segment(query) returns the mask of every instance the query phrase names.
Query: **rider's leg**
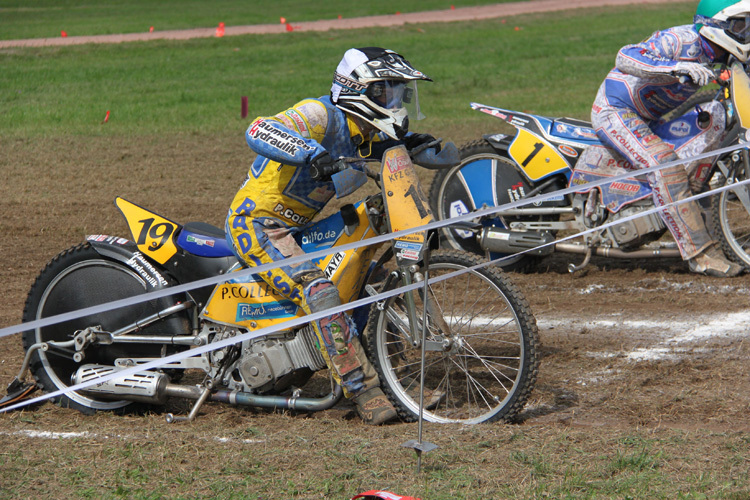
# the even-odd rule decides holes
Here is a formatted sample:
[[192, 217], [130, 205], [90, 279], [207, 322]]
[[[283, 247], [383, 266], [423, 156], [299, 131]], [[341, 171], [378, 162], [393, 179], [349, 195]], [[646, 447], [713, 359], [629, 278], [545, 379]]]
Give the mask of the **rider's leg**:
[[[676, 165], [647, 175], [653, 191], [654, 205], [665, 208], [660, 214], [673, 236], [684, 260], [688, 260], [692, 271], [715, 275], [728, 276], [736, 276], [742, 268], [714, 251], [706, 252], [710, 247], [717, 248], [708, 231], [701, 215], [701, 208], [695, 201], [683, 202], [676, 205], [666, 206], [671, 203], [687, 199], [692, 195], [689, 185], [688, 175], [683, 164]], [[679, 159], [672, 145], [664, 141], [652, 131], [648, 125], [633, 111], [603, 107], [597, 112], [592, 113], [592, 122], [601, 141], [616, 150], [638, 168], [644, 168], [674, 161]]]
[[[364, 353], [354, 323], [345, 313], [341, 312], [311, 322], [319, 343], [319, 348], [336, 381], [342, 386], [345, 396], [353, 399], [361, 416], [367, 423], [378, 424], [396, 417], [396, 411], [381, 390], [378, 375]], [[250, 267], [272, 262], [276, 262], [292, 256], [304, 255], [304, 251], [298, 246], [286, 225], [272, 219], [248, 221], [234, 221], [231, 216], [227, 223], [237, 255]], [[294, 266], [282, 266], [259, 275], [270, 285], [309, 314], [322, 311], [341, 305], [338, 290], [310, 260]]]

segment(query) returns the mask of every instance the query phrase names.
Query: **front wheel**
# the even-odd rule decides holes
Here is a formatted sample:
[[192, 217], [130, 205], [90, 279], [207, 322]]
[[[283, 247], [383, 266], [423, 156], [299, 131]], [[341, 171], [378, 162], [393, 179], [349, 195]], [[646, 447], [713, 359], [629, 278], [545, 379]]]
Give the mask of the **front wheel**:
[[[460, 251], [435, 251], [430, 257], [426, 327], [424, 394], [424, 418], [430, 422], [472, 424], [501, 420], [511, 421], [523, 407], [535, 383], [538, 370], [540, 348], [536, 323], [529, 306], [519, 291], [498, 268], [487, 267], [466, 271], [482, 262], [480, 257]], [[373, 306], [368, 324], [366, 345], [381, 380], [381, 385], [403, 419], [411, 422], [418, 417], [420, 396], [421, 337], [424, 320], [424, 290], [420, 287], [413, 295], [416, 307], [416, 339], [411, 333], [406, 295], [395, 296]]]
[[[735, 189], [731, 189], [720, 192], [712, 197], [713, 225], [713, 233], [718, 237], [723, 251], [731, 259], [741, 264], [746, 268], [750, 268], [750, 189], [746, 184]], [[735, 180], [740, 181], [749, 178], [748, 165], [742, 160], [735, 171]]]

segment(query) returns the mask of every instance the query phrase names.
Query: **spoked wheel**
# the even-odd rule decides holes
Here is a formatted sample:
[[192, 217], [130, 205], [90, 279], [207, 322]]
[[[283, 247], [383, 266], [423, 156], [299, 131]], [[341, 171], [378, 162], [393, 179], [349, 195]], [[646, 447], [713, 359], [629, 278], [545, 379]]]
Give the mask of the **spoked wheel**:
[[[88, 245], [84, 244], [64, 251], [52, 260], [41, 273], [29, 292], [22, 321], [29, 322], [146, 293], [154, 287], [132, 269], [121, 262], [103, 257]], [[31, 361], [31, 371], [37, 382], [46, 393], [65, 389], [71, 385], [71, 376], [84, 364], [114, 365], [115, 359], [123, 357], [160, 357], [161, 345], [115, 344], [103, 346], [92, 346], [85, 351], [85, 360], [81, 363], [74, 361], [75, 348], [50, 346], [48, 350], [37, 350]], [[22, 338], [25, 351], [35, 344], [52, 341], [63, 342], [71, 340], [76, 331], [100, 325], [104, 331], [112, 332], [175, 303], [174, 298], [164, 298], [83, 317], [24, 332]], [[118, 410], [130, 405], [130, 401], [97, 399], [82, 393], [71, 392], [54, 399], [60, 406], [74, 408], [84, 413], [93, 413], [100, 410]], [[171, 316], [143, 329], [139, 334], [147, 334], [156, 330], [162, 333], [184, 334], [189, 331], [186, 317], [182, 314]]]
[[[728, 257], [750, 269], [750, 186], [744, 184], [735, 190], [731, 189], [720, 192], [712, 197], [712, 203], [714, 232], [720, 240], [722, 249]], [[741, 162], [735, 174], [735, 179], [739, 181], [747, 179], [749, 174], [747, 163]]]
[[[510, 421], [522, 409], [535, 383], [539, 361], [539, 345], [537, 327], [528, 304], [516, 287], [496, 268], [487, 267], [453, 275], [483, 261], [478, 256], [458, 251], [437, 251], [430, 256], [428, 289], [424, 405], [424, 418], [430, 422], [473, 424], [503, 419]], [[416, 303], [416, 324], [417, 338], [412, 337], [406, 296], [402, 295], [387, 299], [382, 308], [376, 304], [372, 309], [367, 334], [367, 348], [381, 379], [381, 384], [402, 418], [410, 422], [418, 417], [420, 396], [421, 336], [424, 312], [423, 291], [422, 287], [412, 295]]]

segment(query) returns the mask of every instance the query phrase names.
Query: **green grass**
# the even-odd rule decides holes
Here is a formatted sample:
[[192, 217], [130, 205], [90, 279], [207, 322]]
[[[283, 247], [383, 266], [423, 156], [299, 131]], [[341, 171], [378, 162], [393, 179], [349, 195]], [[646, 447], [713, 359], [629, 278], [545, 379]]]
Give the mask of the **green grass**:
[[384, 15], [420, 11], [449, 9], [452, 5], [456, 7], [474, 6], [515, 0], [424, 0], [417, 1], [391, 0], [381, 0], [377, 2], [354, 2], [342, 0], [328, 0], [324, 2], [300, 2], [296, 0], [275, 0], [271, 1], [253, 0], [240, 1], [234, 0], [130, 0], [126, 2], [87, 0], [0, 0], [0, 39], [13, 39], [59, 37], [63, 29], [71, 36], [145, 32], [152, 26], [157, 30], [168, 30], [215, 26], [222, 21], [227, 26], [279, 23], [281, 17], [293, 22], [377, 15]]
[[[7, 137], [25, 137], [69, 135], [152, 135], [176, 133], [240, 134], [248, 122], [240, 118], [241, 96], [248, 96], [251, 116], [273, 114], [306, 97], [315, 97], [329, 93], [331, 74], [347, 47], [377, 45], [397, 49], [436, 81], [420, 87], [421, 101], [429, 119], [412, 128], [435, 130], [450, 137], [475, 134], [480, 128], [491, 129], [500, 123], [468, 109], [470, 101], [550, 115], [563, 115], [587, 118], [597, 87], [613, 64], [615, 53], [622, 45], [642, 39], [655, 29], [690, 20], [693, 4], [671, 4], [667, 6], [647, 6], [584, 10], [483, 21], [316, 33], [290, 33], [279, 35], [234, 37], [49, 48], [6, 49], [0, 52], [0, 135]], [[620, 22], [637, 14], [639, 23]], [[108, 110], [111, 114], [107, 124], [101, 124]]]

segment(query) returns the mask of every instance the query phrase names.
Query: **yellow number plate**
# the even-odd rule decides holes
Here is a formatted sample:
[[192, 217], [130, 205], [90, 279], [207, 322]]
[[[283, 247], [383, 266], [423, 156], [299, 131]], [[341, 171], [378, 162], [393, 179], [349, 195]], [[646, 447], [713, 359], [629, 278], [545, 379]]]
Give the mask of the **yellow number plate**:
[[181, 226], [175, 223], [119, 197], [114, 202], [125, 218], [139, 250], [157, 262], [163, 264], [171, 258], [178, 250], [172, 238]]
[[512, 159], [523, 168], [526, 173], [531, 180], [537, 180], [549, 174], [569, 167], [567, 162], [559, 152], [551, 145], [547, 141], [525, 129], [518, 129], [518, 134], [512, 143], [509, 149], [509, 153]]

